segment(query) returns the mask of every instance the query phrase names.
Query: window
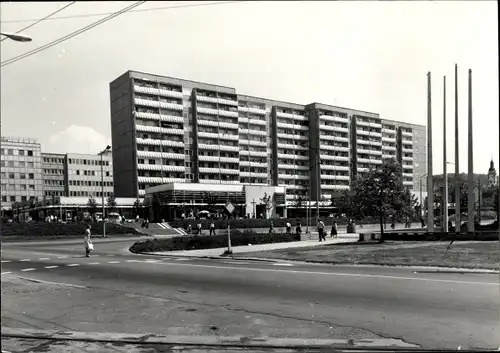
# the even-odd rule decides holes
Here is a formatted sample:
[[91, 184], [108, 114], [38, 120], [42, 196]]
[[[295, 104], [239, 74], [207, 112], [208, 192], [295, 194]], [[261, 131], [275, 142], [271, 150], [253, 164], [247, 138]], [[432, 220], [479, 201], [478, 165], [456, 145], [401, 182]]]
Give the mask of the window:
[[8, 149], [8, 155], [13, 155], [13, 149]]
[[148, 164], [154, 165], [155, 164], [155, 160], [153, 159], [149, 159], [148, 162]]
[[110, 176], [110, 172], [108, 171], [106, 171], [106, 176], [109, 177]]
[[8, 161], [8, 166], [10, 167], [14, 167], [14, 161]]
[[20, 173], [20, 179], [26, 179], [26, 174], [24, 173]]
[[32, 162], [27, 162], [28, 169], [29, 168], [34, 168], [34, 163]]
[[144, 164], [144, 159], [138, 159], [138, 164]]
[[[2, 196], [2, 202], [6, 202], [7, 200], [7, 196]], [[3, 151], [2, 149], [2, 153], [3, 155]]]
[[80, 170], [76, 170], [76, 175], [80, 175]]
[[14, 179], [15, 177], [14, 173], [9, 173], [9, 179]]
[[0, 163], [0, 166], [3, 167], [5, 166], [5, 161], [2, 160]]
[[19, 161], [19, 167], [24, 168], [26, 165], [24, 161]]
[[26, 151], [23, 150], [19, 150], [19, 156], [23, 156], [26, 154], [24, 152]]
[[27, 153], [28, 156], [33, 156], [33, 151], [32, 150], [28, 150]]
[[95, 171], [93, 171], [91, 172], [92, 176], [95, 176]]
[[10, 202], [16, 202], [16, 197], [14, 196], [10, 196]]
[[1, 154], [4, 155], [5, 153], [5, 151], [2, 147], [1, 152]]
[[34, 174], [33, 173], [29, 173], [28, 177], [29, 175], [29, 179], [34, 179]]
[[27, 201], [27, 197], [25, 196], [21, 196], [21, 201]]

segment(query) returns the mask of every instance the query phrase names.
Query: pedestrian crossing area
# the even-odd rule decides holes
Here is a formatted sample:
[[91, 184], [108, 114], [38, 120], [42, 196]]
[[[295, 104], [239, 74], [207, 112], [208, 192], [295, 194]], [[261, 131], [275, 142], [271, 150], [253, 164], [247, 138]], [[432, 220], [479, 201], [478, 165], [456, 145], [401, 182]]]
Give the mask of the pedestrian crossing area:
[[156, 223], [161, 229], [168, 230], [172, 230], [176, 232], [181, 235], [187, 235], [186, 231], [184, 229], [180, 228], [174, 228], [170, 226], [167, 222], [164, 222], [160, 223]]
[[[118, 255], [92, 255], [90, 259], [81, 255], [79, 256], [37, 257], [15, 260], [1, 260], [2, 268], [1, 275], [11, 274], [15, 272], [27, 272], [51, 270], [66, 268], [76, 268], [88, 266], [111, 265], [115, 265], [135, 263], [148, 264], [163, 264], [171, 262], [191, 261], [201, 260], [196, 258], [178, 257], [146, 258], [140, 257], [136, 259], [130, 259], [122, 258]], [[215, 263], [223, 264], [244, 265], [257, 264], [253, 261], [222, 259]], [[270, 266], [284, 266], [291, 267], [295, 265], [283, 262], [269, 263], [258, 262], [259, 265]], [[16, 269], [4, 269], [5, 265], [16, 265]], [[50, 262], [50, 264], [42, 264], [39, 262]]]

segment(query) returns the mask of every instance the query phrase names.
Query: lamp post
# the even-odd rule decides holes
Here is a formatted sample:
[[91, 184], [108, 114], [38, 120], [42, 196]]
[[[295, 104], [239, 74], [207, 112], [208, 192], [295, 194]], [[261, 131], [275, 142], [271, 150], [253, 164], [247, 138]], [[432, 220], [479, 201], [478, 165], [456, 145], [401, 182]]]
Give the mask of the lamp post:
[[111, 148], [111, 146], [107, 145], [105, 149], [99, 153], [100, 157], [101, 171], [101, 184], [102, 204], [102, 238], [106, 237], [105, 228], [105, 209], [104, 188], [104, 182], [103, 161], [103, 155], [108, 152]]
[[423, 178], [427, 177], [427, 174], [425, 174], [420, 177], [420, 200], [421, 216], [423, 217], [424, 215], [423, 202], [422, 183]]
[[0, 32], [0, 35], [5, 36], [5, 37], [14, 41], [21, 42], [28, 42], [32, 41], [32, 38], [24, 35], [12, 33]]

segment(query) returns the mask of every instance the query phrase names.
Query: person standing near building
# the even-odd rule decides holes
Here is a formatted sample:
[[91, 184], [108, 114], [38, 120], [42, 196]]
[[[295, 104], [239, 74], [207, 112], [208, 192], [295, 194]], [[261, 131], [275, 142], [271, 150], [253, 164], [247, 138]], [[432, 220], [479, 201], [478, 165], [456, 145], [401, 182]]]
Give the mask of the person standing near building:
[[325, 233], [324, 235], [324, 230], [325, 226], [323, 221], [319, 219], [318, 220], [317, 224], [319, 240], [320, 242], [326, 240]]
[[336, 220], [334, 220], [332, 226], [331, 235], [332, 239], [334, 237], [336, 238], [338, 235], [337, 223]]
[[209, 231], [209, 234], [210, 236], [213, 235], [215, 236], [216, 235], [215, 232], [215, 225], [213, 220], [211, 220]]
[[90, 257], [90, 253], [92, 249], [93, 251], [93, 246], [91, 238], [91, 230], [90, 232], [91, 226], [89, 225], [87, 225], [85, 232], [84, 238], [84, 242], [86, 253], [86, 257]]

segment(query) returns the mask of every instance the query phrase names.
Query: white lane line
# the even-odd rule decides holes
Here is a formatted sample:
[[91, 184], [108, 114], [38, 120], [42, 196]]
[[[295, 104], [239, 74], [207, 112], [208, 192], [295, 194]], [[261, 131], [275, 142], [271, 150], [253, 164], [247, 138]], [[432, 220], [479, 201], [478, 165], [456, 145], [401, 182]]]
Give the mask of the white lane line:
[[98, 265], [101, 263], [97, 262], [92, 262], [88, 263], [88, 265]]
[[50, 260], [50, 258], [38, 258], [38, 260]]
[[72, 284], [63, 283], [57, 282], [53, 282], [47, 281], [31, 278], [24, 277], [20, 276], [17, 276], [18, 278], [33, 282], [40, 283], [51, 284], [65, 286], [79, 288], [87, 288], [84, 286]]
[[37, 269], [34, 268], [28, 268], [24, 269], [21, 269], [22, 272], [33, 271]]
[[160, 260], [152, 259], [148, 259], [144, 261], [147, 263], [154, 263], [159, 261]]
[[60, 266], [54, 265], [50, 265], [52, 266], [46, 266], [43, 268], [47, 269], [51, 269], [59, 267]]
[[415, 281], [422, 281], [444, 283], [465, 284], [494, 286], [498, 286], [498, 282], [478, 282], [470, 281], [448, 280], [441, 279], [395, 276], [368, 274], [355, 274], [349, 273], [329, 272], [307, 271], [267, 268], [236, 267], [226, 266], [207, 265], [197, 264], [180, 264], [172, 262], [160, 262], [159, 265], [177, 266], [181, 266], [198, 268], [229, 269], [227, 270], [244, 271], [269, 272], [296, 274], [305, 274], [334, 276], [347, 277], [365, 278], [388, 279]]
[[191, 259], [187, 258], [177, 258], [174, 260], [179, 261], [188, 261]]
[[126, 262], [131, 263], [135, 262], [133, 263], [140, 262], [137, 260], [126, 260]]
[[223, 263], [230, 264], [237, 264], [246, 265], [251, 264], [251, 262], [237, 261], [222, 261]]
[[111, 264], [116, 264], [121, 262], [119, 261], [109, 261], [106, 263]]
[[274, 266], [285, 266], [292, 267], [295, 265], [288, 263], [273, 263]]
[[6, 272], [1, 272], [1, 275], [7, 274], [11, 274], [13, 272], [8, 271]]
[[64, 259], [68, 257], [69, 256], [58, 256], [57, 259]]
[[32, 260], [29, 259], [21, 259], [20, 262], [28, 262]]
[[10, 260], [2, 260], [1, 263], [9, 263], [12, 261]]
[[73, 267], [80, 266], [80, 264], [68, 264], [67, 267]]

